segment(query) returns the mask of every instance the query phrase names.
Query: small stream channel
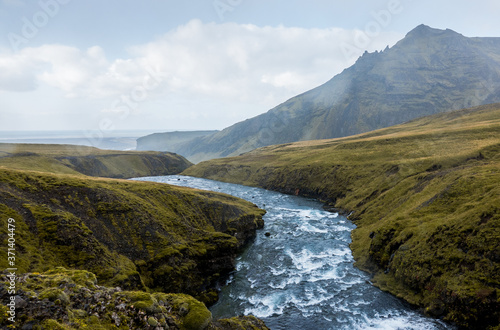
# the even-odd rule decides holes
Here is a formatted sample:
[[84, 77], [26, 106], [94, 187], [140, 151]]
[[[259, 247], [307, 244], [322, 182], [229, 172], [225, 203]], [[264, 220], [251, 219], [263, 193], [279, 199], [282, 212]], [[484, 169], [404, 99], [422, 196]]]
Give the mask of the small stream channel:
[[252, 202], [266, 210], [264, 229], [258, 231], [256, 239], [238, 258], [236, 270], [222, 289], [219, 302], [210, 309], [215, 318], [228, 317], [251, 314], [263, 319], [270, 328], [275, 330], [308, 329], [322, 330], [333, 329], [455, 329], [441, 321], [425, 317], [400, 300], [372, 286], [369, 275], [352, 266], [354, 262], [349, 246], [351, 230], [356, 226], [341, 215], [325, 211], [317, 201], [256, 188], [184, 176], [164, 176], [139, 179], [226, 193]]

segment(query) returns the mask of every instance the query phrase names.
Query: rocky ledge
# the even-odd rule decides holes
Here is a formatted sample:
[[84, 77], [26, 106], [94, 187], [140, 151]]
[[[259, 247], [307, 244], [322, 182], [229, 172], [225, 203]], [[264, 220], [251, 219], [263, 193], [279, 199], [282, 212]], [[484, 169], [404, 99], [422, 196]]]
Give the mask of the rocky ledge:
[[[8, 294], [7, 285], [0, 287], [0, 323], [2, 327], [27, 330], [34, 329], [182, 329], [190, 330], [207, 329], [268, 329], [262, 321], [250, 316], [212, 321], [212, 315], [205, 305], [188, 295], [181, 294], [150, 293], [142, 291], [125, 291], [118, 287], [112, 288], [98, 285], [95, 274], [82, 270], [70, 270], [59, 267], [44, 273], [25, 273], [17, 278], [15, 295]], [[16, 306], [15, 314], [10, 313], [8, 302], [14, 297]], [[3, 285], [10, 281], [6, 273], [2, 273], [0, 279]]]

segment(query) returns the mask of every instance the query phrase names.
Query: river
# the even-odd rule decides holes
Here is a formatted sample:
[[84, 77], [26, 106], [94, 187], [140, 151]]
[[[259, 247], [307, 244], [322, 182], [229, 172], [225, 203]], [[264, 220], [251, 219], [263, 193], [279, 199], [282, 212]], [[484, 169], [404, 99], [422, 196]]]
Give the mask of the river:
[[353, 266], [354, 260], [349, 247], [351, 231], [355, 228], [354, 224], [341, 215], [325, 211], [317, 201], [251, 187], [183, 176], [164, 176], [139, 179], [226, 193], [252, 202], [266, 210], [264, 230], [258, 230], [256, 239], [237, 259], [236, 270], [221, 289], [220, 301], [210, 309], [214, 318], [220, 318], [252, 314], [264, 320], [269, 327], [276, 330], [309, 329], [321, 330], [336, 329], [455, 329], [441, 321], [425, 317], [397, 298], [370, 285], [370, 276]]

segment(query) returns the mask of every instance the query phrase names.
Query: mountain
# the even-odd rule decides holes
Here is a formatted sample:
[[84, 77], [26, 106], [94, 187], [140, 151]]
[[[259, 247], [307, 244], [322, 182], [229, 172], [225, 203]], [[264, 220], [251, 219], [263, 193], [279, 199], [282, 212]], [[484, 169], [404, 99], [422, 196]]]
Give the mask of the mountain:
[[305, 141], [265, 147], [238, 156], [202, 162], [187, 169], [181, 174], [247, 185], [318, 199], [326, 203], [335, 211], [343, 210], [357, 226], [352, 232], [351, 249], [358, 267], [373, 274], [373, 284], [419, 307], [426, 313], [469, 329], [498, 329], [500, 322], [500, 103], [444, 113], [416, 119], [404, 124], [354, 136], [327, 140]]
[[216, 129], [211, 131], [181, 131], [161, 133], [156, 133], [142, 137], [137, 140], [137, 145], [136, 150], [143, 151], [149, 150], [156, 151], [166, 151], [175, 152], [183, 150], [183, 146], [185, 143], [195, 139], [211, 135], [218, 132]]
[[418, 117], [479, 105], [500, 102], [500, 38], [469, 38], [450, 30], [438, 30], [421, 24], [394, 46], [381, 52], [367, 53], [360, 57], [355, 64], [321, 86], [292, 98], [263, 114], [236, 124], [214, 134], [193, 140], [176, 151], [193, 162], [214, 158], [237, 155], [262, 146], [305, 140], [334, 138], [352, 135], [405, 122]]

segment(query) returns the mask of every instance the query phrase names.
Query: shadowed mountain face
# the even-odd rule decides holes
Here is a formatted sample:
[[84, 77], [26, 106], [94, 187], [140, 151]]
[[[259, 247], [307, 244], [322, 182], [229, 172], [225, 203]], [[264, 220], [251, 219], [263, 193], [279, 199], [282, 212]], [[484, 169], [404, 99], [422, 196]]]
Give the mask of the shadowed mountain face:
[[262, 146], [305, 140], [341, 137], [356, 134], [405, 122], [418, 117], [477, 105], [500, 102], [500, 38], [469, 38], [450, 30], [440, 30], [420, 25], [394, 46], [381, 52], [366, 53], [352, 66], [321, 86], [293, 98], [263, 114], [234, 125], [214, 134], [186, 142], [176, 151], [194, 162], [214, 158], [237, 155]]

